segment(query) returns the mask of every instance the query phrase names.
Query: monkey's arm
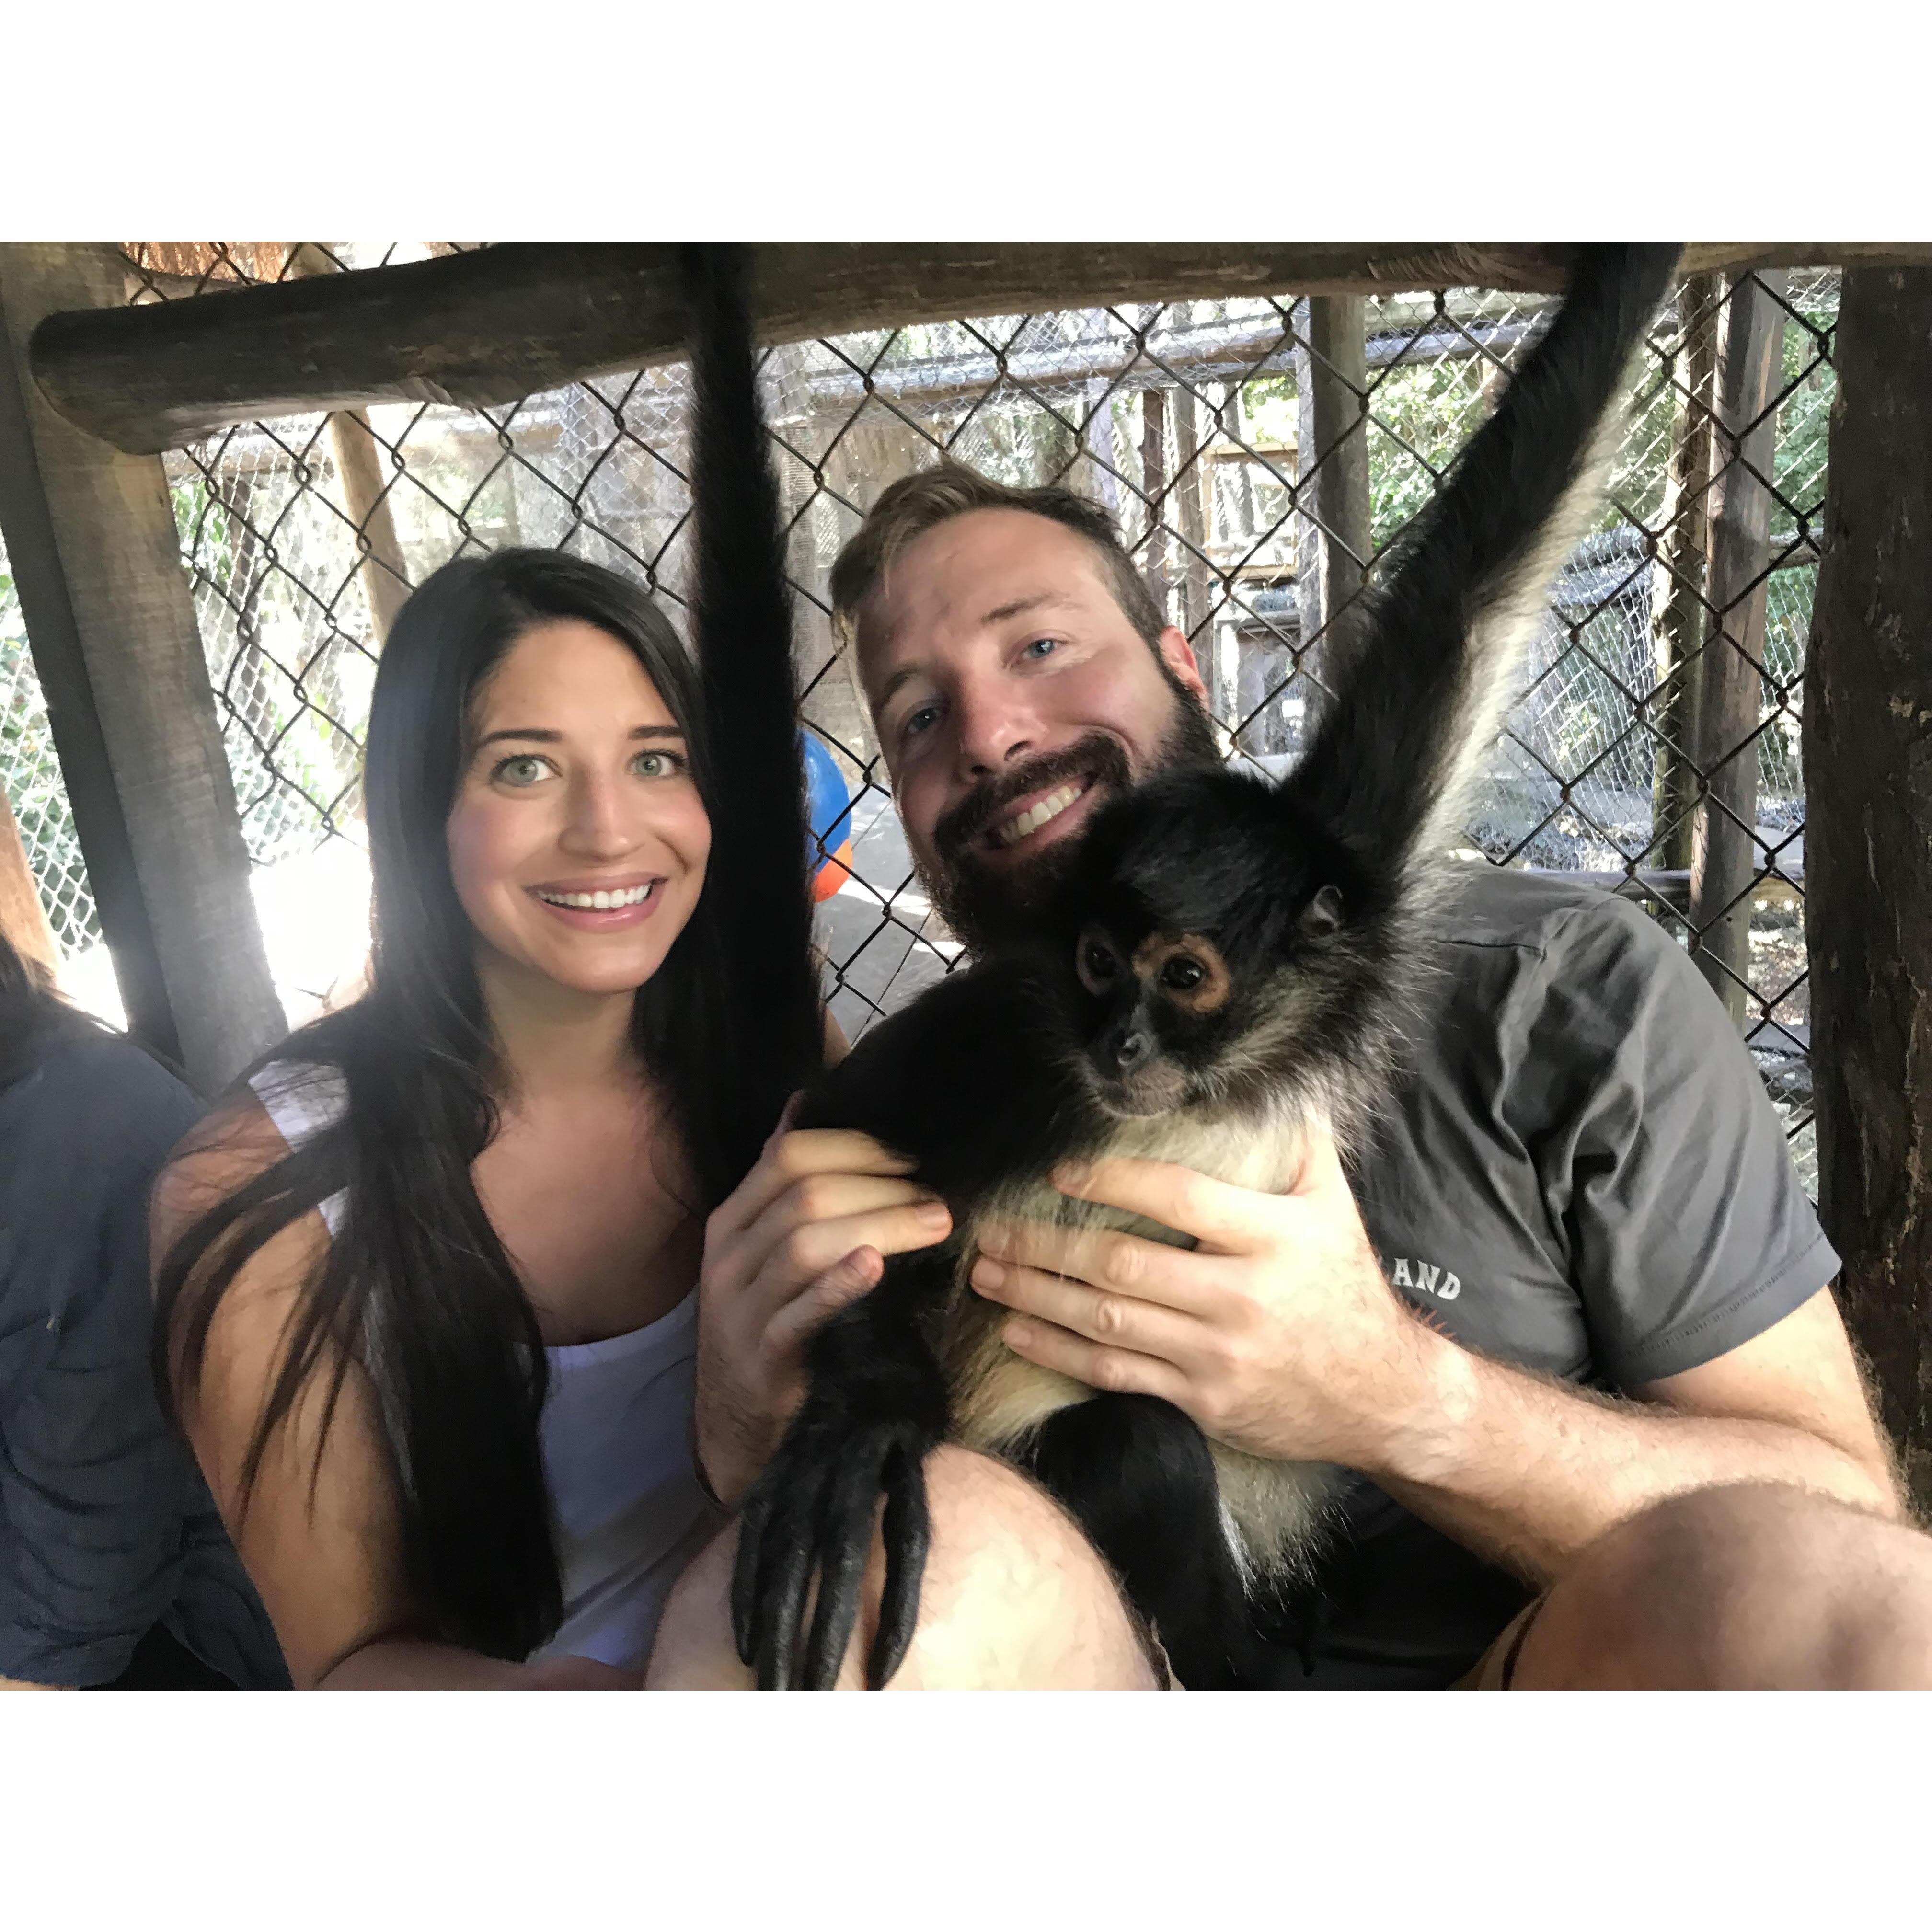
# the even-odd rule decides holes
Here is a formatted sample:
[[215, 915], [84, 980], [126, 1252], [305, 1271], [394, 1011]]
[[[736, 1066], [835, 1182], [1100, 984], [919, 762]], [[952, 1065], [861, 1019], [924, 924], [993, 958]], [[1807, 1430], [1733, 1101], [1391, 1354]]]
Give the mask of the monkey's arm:
[[[946, 1436], [950, 1414], [944, 1382], [922, 1325], [950, 1286], [956, 1255], [952, 1244], [891, 1260], [879, 1287], [828, 1321], [807, 1346], [812, 1383], [804, 1402], [743, 1505], [733, 1588], [733, 1628], [741, 1660], [756, 1669], [760, 1688], [830, 1688], [855, 1624], [878, 1502], [883, 1493], [886, 1577], [867, 1678], [875, 1688], [896, 1670], [913, 1635], [929, 1535], [922, 1462]], [[802, 1628], [806, 1598], [815, 1576], [818, 1598], [808, 1636]]]
[[944, 1196], [958, 1220], [994, 1184], [1045, 1172], [1055, 1160], [1076, 1151], [1097, 1130], [1100, 1121], [1054, 1042], [1046, 987], [1029, 965], [1003, 959], [956, 974], [862, 1036], [848, 1054], [808, 1090], [794, 1123], [799, 1128], [856, 1128], [918, 1162], [920, 1181]]
[[[745, 1504], [734, 1588], [734, 1624], [740, 1654], [766, 1688], [828, 1686], [834, 1680], [856, 1618], [878, 1498], [884, 1493], [886, 1582], [868, 1678], [876, 1686], [896, 1670], [915, 1625], [927, 1540], [923, 1459], [949, 1432], [950, 1407], [931, 1330], [951, 1291], [974, 1208], [994, 1184], [1042, 1170], [1091, 1126], [1076, 1088], [1048, 1047], [1041, 988], [1024, 968], [1003, 962], [955, 976], [867, 1034], [808, 1094], [796, 1120], [799, 1128], [857, 1128], [916, 1160], [921, 1181], [945, 1197], [955, 1216], [955, 1240], [889, 1260], [879, 1286], [828, 1321], [808, 1344], [808, 1394]], [[808, 1634], [802, 1631], [804, 1604], [815, 1576], [818, 1600]]]

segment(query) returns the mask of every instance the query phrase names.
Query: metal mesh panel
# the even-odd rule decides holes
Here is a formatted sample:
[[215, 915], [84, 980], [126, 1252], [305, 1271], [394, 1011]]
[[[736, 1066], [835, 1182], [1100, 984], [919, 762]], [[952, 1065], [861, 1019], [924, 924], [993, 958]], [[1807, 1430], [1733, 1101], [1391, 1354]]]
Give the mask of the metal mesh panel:
[[[819, 913], [832, 1010], [852, 1034], [950, 970], [959, 949], [937, 926], [908, 860], [867, 720], [837, 657], [825, 602], [831, 561], [886, 482], [946, 452], [1012, 484], [1066, 481], [1108, 503], [1168, 614], [1195, 646], [1228, 754], [1281, 768], [1321, 701], [1322, 626], [1305, 637], [1298, 572], [1320, 469], [1299, 460], [1298, 370], [1309, 367], [1306, 310], [1280, 296], [988, 317], [859, 334], [770, 351], [761, 375], [789, 526], [802, 719], [832, 752], [851, 789], [852, 877]], [[580, 384], [483, 412], [403, 405], [248, 425], [168, 456], [166, 464], [251, 851], [284, 885], [262, 894], [266, 908], [346, 905], [366, 884], [338, 849], [358, 842], [357, 762], [383, 608], [448, 556], [514, 542], [563, 546], [632, 575], [681, 616], [685, 566], [686, 379], [679, 364]], [[1679, 586], [1701, 608], [1690, 657], [1732, 649], [1677, 538], [1708, 502], [1730, 457], [1722, 451], [1694, 490], [1673, 488], [1671, 464], [1692, 434], [1722, 445], [1690, 374], [1692, 333], [1714, 321], [1678, 304], [1652, 331], [1604, 514], [1567, 567], [1468, 830], [1470, 857], [1578, 872], [1639, 896], [1694, 952], [1709, 952], [1715, 916], [1694, 930], [1683, 867], [1666, 864], [1676, 821], [1662, 809], [1664, 607]], [[1774, 382], [1774, 495], [1756, 736], [1754, 868], [1738, 1020], [1814, 1181], [1802, 918], [1802, 675], [1816, 565], [1809, 536], [1822, 505], [1836, 274], [1801, 271], [1780, 293], [1784, 363]], [[1369, 301], [1365, 329], [1370, 520], [1378, 551], [1427, 500], [1551, 307], [1548, 300], [1461, 289]], [[374, 264], [392, 250], [333, 244], [136, 245], [145, 301], [229, 282]], [[340, 956], [286, 969], [272, 928], [271, 959], [318, 998], [340, 976]], [[305, 868], [333, 865], [337, 899], [310, 890]]]
[[0, 770], [4, 770], [7, 797], [55, 940], [63, 959], [100, 943], [100, 927], [87, 870], [73, 826], [64, 779], [54, 746], [44, 695], [30, 652], [4, 544], [0, 542]]

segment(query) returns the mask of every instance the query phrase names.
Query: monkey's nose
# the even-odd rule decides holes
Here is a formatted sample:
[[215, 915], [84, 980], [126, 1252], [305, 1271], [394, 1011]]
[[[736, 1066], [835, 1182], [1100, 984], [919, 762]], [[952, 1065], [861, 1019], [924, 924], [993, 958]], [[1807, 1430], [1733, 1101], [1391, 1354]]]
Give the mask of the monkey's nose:
[[1144, 1032], [1133, 1031], [1126, 1034], [1115, 1048], [1115, 1057], [1118, 1064], [1123, 1072], [1132, 1072], [1149, 1056], [1154, 1046], [1150, 1036]]

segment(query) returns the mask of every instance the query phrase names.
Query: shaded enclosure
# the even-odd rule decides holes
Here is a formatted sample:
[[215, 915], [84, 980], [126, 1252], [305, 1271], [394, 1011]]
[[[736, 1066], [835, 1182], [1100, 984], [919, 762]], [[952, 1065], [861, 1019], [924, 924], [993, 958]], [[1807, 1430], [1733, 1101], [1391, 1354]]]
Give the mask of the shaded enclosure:
[[[686, 584], [686, 384], [673, 266], [664, 249], [151, 242], [0, 253], [17, 428], [41, 473], [0, 479], [0, 518], [24, 597], [0, 562], [0, 697], [9, 800], [70, 982], [222, 1078], [292, 1020], [352, 992], [367, 908], [357, 789], [360, 742], [380, 639], [410, 584], [460, 552], [516, 542], [565, 546], [635, 576], [678, 615]], [[1070, 482], [1114, 510], [1154, 592], [1198, 652], [1227, 752], [1277, 770], [1296, 754], [1382, 550], [1429, 497], [1546, 314], [1562, 272], [1559, 244], [908, 248], [788, 245], [760, 257], [766, 403], [790, 529], [801, 718], [832, 751], [851, 788], [855, 878], [820, 909], [832, 1008], [853, 1033], [950, 968], [958, 949], [932, 919], [890, 814], [876, 748], [826, 620], [826, 580], [837, 550], [886, 482], [947, 452], [1010, 482]], [[1856, 1016], [1814, 1026], [1807, 955], [1839, 940], [1870, 982], [1907, 927], [1867, 948], [1877, 890], [1807, 905], [1807, 784], [1887, 785], [1926, 730], [1922, 706], [1882, 746], [1848, 726], [1826, 766], [1805, 740], [1805, 700], [1834, 687], [1808, 661], [1840, 346], [1841, 265], [1915, 259], [1915, 250], [1792, 243], [1745, 250], [1694, 244], [1639, 363], [1607, 507], [1567, 566], [1466, 835], [1468, 860], [1575, 872], [1639, 898], [1690, 950], [1763, 1073], [1808, 1185], [1818, 1184], [1813, 1072], [1856, 1114], [1853, 1036], [1886, 1059]], [[1839, 1243], [1885, 1216], [1885, 1168], [1924, 1178], [1905, 1128], [1849, 1138], [1824, 1204]], [[1918, 370], [1870, 446], [1838, 424], [1871, 489], [1909, 472], [1932, 380]], [[183, 566], [130, 641], [130, 530], [163, 541]], [[113, 671], [116, 653], [171, 695], [155, 746]], [[1850, 636], [1870, 603], [1875, 551], [1820, 605]], [[1924, 677], [1923, 578], [1883, 675]], [[1917, 1335], [1916, 1294], [1895, 1260], [1876, 1296]], [[80, 524], [136, 502], [95, 562], [81, 560]], [[1907, 790], [1892, 838], [1923, 857], [1925, 801]], [[1917, 982], [1888, 1026], [1916, 1041]], [[69, 524], [64, 546], [34, 525], [34, 504]]]

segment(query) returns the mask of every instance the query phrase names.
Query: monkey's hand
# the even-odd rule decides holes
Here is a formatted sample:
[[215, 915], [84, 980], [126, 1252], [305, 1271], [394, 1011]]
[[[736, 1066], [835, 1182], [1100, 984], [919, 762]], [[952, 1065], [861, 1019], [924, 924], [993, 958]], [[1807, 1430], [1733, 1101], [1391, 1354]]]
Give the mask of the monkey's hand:
[[[740, 1659], [755, 1669], [760, 1688], [831, 1688], [856, 1625], [880, 1496], [885, 1575], [878, 1622], [867, 1664], [868, 1688], [880, 1688], [903, 1661], [915, 1628], [929, 1534], [923, 1460], [945, 1436], [947, 1417], [944, 1382], [922, 1340], [908, 1326], [881, 1318], [890, 1286], [833, 1318], [814, 1340], [812, 1386], [774, 1455], [747, 1497], [742, 1512], [731, 1605]], [[815, 1577], [818, 1592], [808, 1635], [802, 1637], [807, 1596]]]

